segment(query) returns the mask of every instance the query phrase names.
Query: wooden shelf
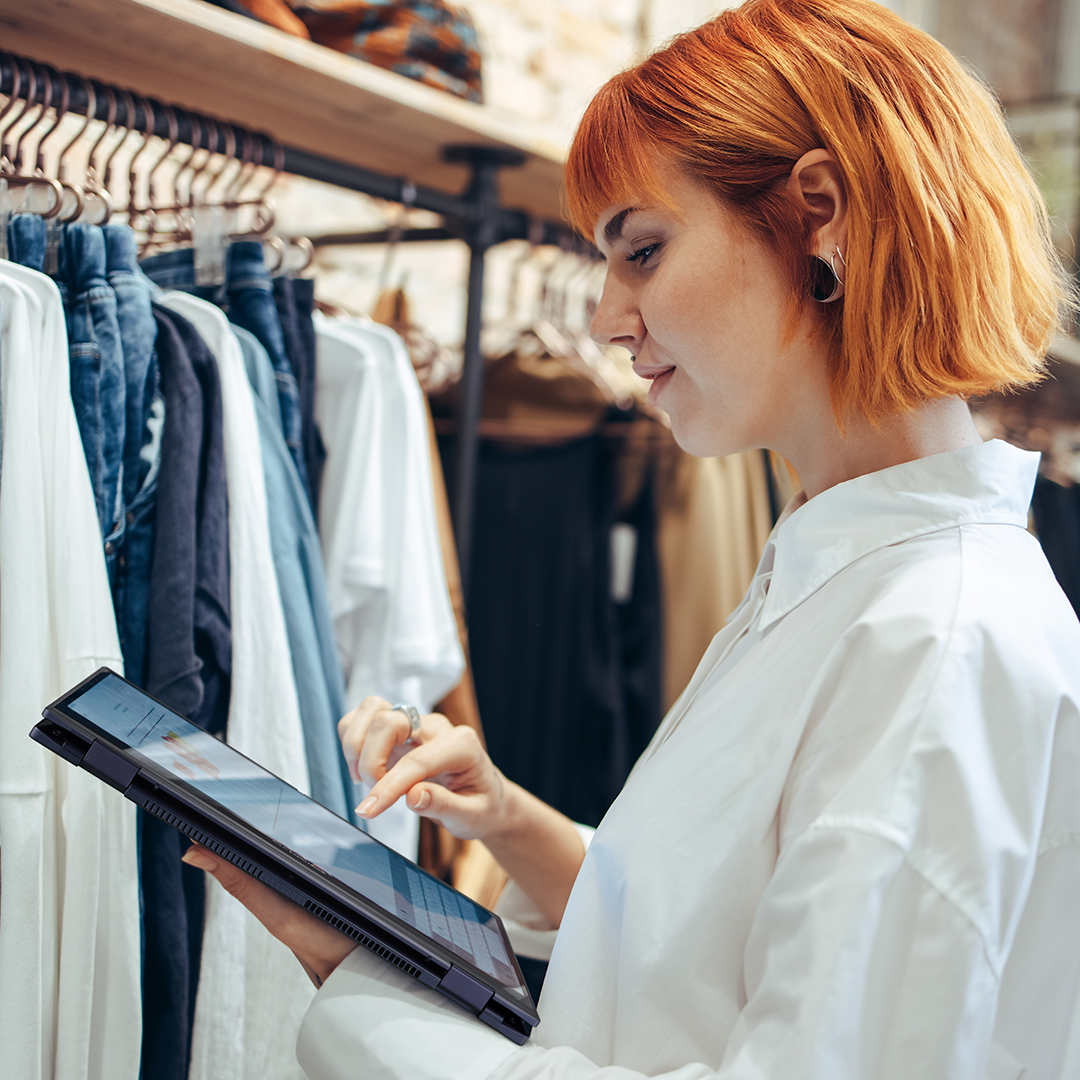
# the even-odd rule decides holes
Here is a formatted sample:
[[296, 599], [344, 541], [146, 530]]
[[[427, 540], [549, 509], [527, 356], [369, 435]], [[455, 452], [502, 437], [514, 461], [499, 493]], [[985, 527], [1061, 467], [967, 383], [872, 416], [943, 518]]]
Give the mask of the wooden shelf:
[[560, 198], [565, 147], [534, 137], [524, 124], [512, 122], [491, 110], [197, 0], [0, 0], [0, 48], [172, 104], [269, 133], [283, 144], [458, 195], [468, 181], [468, 168], [441, 161], [441, 148], [457, 143], [511, 148], [526, 153], [526, 164], [499, 173], [503, 205], [552, 221], [561, 221]]

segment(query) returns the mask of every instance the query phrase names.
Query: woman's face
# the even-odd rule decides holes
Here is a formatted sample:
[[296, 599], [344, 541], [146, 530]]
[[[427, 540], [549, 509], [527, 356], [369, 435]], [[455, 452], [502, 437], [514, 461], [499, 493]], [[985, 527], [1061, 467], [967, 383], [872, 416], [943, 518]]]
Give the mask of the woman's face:
[[662, 174], [675, 209], [643, 201], [615, 204], [603, 210], [596, 227], [596, 242], [608, 262], [604, 290], [590, 330], [597, 341], [627, 347], [635, 357], [635, 372], [651, 381], [650, 400], [669, 414], [675, 437], [683, 448], [697, 456], [717, 456], [762, 446], [790, 454], [809, 420], [807, 409], [820, 412], [821, 396], [829, 397], [825, 361], [805, 319], [787, 344], [784, 339], [791, 285], [777, 256], [703, 185], [681, 173]]

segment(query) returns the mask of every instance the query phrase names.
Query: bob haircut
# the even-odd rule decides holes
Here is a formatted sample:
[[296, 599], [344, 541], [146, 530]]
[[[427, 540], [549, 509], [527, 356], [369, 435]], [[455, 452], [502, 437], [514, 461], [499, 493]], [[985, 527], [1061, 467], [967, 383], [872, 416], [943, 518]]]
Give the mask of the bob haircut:
[[[768, 242], [792, 270], [791, 330], [811, 305], [818, 308], [831, 348], [831, 397], [838, 422], [854, 408], [873, 421], [946, 395], [974, 396], [1036, 383], [1042, 376], [1047, 348], [1074, 294], [1050, 241], [1046, 206], [1019, 156], [995, 99], [941, 44], [871, 0], [750, 0], [674, 41], [603, 86], [584, 114], [569, 154], [566, 193], [574, 227], [590, 235], [602, 210], [611, 204], [649, 198], [670, 207], [657, 167], [664, 159], [705, 184]], [[838, 163], [849, 204], [844, 298], [820, 306], [809, 298], [814, 221], [784, 186], [798, 158], [815, 147], [827, 149]]]

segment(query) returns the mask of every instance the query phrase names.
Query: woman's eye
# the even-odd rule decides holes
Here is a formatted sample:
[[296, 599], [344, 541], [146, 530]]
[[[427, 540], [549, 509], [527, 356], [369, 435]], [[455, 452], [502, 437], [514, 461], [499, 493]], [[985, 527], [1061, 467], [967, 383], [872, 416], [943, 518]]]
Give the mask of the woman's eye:
[[636, 263], [640, 265], [644, 265], [659, 247], [657, 243], [649, 244], [637, 249], [625, 257], [628, 262]]

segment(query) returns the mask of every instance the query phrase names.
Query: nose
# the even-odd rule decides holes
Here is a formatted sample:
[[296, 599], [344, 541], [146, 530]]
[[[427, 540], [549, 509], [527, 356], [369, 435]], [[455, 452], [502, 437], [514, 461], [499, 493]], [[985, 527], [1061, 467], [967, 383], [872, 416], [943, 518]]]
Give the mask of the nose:
[[633, 290], [614, 273], [609, 265], [605, 278], [602, 292], [590, 325], [590, 334], [599, 344], [623, 346], [635, 354], [646, 332]]

